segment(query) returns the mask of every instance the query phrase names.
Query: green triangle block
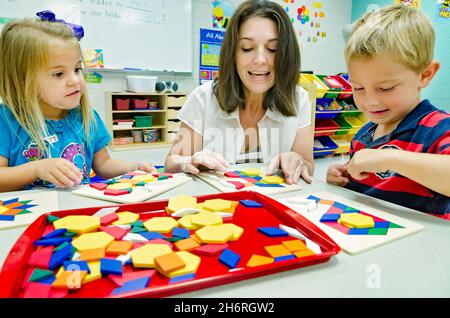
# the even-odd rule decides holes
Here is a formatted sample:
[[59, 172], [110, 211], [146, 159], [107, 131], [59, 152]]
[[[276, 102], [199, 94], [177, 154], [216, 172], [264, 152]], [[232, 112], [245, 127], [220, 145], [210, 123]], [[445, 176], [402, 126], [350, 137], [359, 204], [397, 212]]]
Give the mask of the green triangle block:
[[371, 228], [370, 230], [369, 228], [368, 235], [386, 235], [388, 231], [388, 228]]
[[159, 175], [158, 180], [164, 180], [168, 179], [168, 176], [160, 176]]
[[23, 205], [27, 205], [29, 202], [33, 201], [32, 198], [31, 200], [27, 200], [21, 201], [19, 202], [22, 203]]
[[350, 207], [346, 207], [344, 211], [347, 212], [359, 212], [361, 211], [354, 208]]
[[165, 171], [165, 168], [163, 167], [160, 168], [159, 169], [158, 167], [157, 172], [162, 173], [166, 172]]
[[61, 218], [51, 215], [47, 215], [47, 221], [48, 223], [52, 223], [57, 220]]
[[36, 282], [52, 276], [53, 275], [54, 275], [53, 271], [39, 269], [35, 269], [32, 273], [29, 279], [29, 282]]
[[389, 228], [404, 228], [404, 227], [394, 223], [390, 222]]
[[19, 213], [17, 214], [19, 215], [24, 214], [28, 214], [33, 213], [33, 212], [26, 210], [24, 210]]
[[54, 253], [55, 252], [60, 250], [69, 244], [68, 242], [65, 242], [59, 245], [59, 246], [54, 249]]
[[132, 228], [131, 233], [138, 233], [147, 232], [147, 229], [143, 228], [145, 227], [135, 226], [137, 227], [133, 227], [133, 230]]
[[63, 235], [63, 236], [68, 237], [73, 237], [77, 235], [77, 233], [71, 232], [65, 232]]
[[136, 182], [136, 186], [145, 186], [146, 182], [142, 181], [137, 183]]
[[144, 227], [144, 224], [142, 220], [137, 220], [139, 221], [136, 221], [130, 224], [132, 227]]

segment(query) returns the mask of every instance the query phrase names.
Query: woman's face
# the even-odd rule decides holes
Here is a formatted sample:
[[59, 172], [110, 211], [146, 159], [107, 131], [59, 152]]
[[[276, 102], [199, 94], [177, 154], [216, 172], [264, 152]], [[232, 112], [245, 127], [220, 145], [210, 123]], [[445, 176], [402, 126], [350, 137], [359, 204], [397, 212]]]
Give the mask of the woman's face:
[[252, 17], [245, 21], [240, 27], [236, 52], [236, 69], [247, 93], [255, 93], [259, 94], [267, 92], [274, 85], [275, 73], [274, 64], [278, 41], [277, 40], [278, 33], [276, 23], [267, 18], [259, 17]]

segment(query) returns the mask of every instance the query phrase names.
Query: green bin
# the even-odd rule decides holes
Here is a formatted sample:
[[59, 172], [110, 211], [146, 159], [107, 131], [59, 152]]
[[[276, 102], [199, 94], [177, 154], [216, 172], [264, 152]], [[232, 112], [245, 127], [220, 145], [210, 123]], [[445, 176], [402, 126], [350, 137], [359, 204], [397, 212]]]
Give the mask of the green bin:
[[151, 127], [152, 125], [152, 117], [154, 116], [148, 115], [144, 116], [135, 116], [135, 121], [136, 127]]

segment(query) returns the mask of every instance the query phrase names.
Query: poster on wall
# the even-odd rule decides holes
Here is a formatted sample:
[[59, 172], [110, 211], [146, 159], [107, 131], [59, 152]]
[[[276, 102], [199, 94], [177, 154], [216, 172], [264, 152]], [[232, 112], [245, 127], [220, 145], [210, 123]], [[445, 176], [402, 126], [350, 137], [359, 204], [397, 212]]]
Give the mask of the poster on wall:
[[212, 5], [212, 27], [215, 28], [222, 29], [226, 29], [230, 20], [232, 15], [233, 15], [235, 8], [234, 4], [229, 0], [213, 0]]
[[436, 11], [436, 22], [446, 22], [450, 21], [450, 0], [437, 0]]
[[290, 18], [301, 45], [306, 43], [313, 44], [319, 43], [319, 42], [327, 37], [327, 32], [323, 29], [321, 25], [328, 15], [326, 7], [322, 1], [307, 1], [280, 0], [276, 1], [283, 7]]
[[201, 28], [200, 31], [200, 50], [199, 73], [199, 80], [201, 84], [214, 79], [218, 76], [220, 51], [225, 31]]
[[421, 0], [395, 0], [394, 3], [397, 4], [401, 4], [413, 7], [419, 9], [420, 9], [421, 5]]

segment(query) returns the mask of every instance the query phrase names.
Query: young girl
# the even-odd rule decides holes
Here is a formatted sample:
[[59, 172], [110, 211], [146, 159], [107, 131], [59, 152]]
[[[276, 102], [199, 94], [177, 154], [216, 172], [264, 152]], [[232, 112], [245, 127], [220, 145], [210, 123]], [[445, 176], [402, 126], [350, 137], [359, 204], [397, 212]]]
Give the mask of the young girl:
[[91, 167], [101, 178], [111, 178], [138, 169], [150, 172], [154, 169], [150, 163], [137, 163], [111, 159], [105, 146], [111, 138], [99, 116], [89, 105], [82, 70], [82, 59], [79, 41], [83, 33], [60, 20], [47, 21], [42, 19], [25, 19], [5, 24], [0, 37], [0, 96], [4, 105], [0, 104], [0, 192], [32, 188], [38, 186], [66, 188], [89, 182]]

